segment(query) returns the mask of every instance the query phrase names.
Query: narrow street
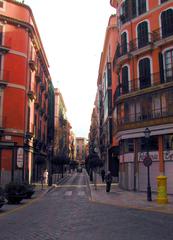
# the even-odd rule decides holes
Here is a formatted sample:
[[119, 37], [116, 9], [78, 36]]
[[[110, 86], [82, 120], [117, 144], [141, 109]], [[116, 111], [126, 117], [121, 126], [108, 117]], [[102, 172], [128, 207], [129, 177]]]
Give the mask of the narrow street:
[[[144, 240], [148, 239], [151, 240], [169, 240], [173, 239], [173, 233], [172, 228], [173, 216], [169, 215], [116, 207], [110, 205], [95, 203], [89, 200], [89, 193], [86, 181], [85, 172], [81, 173], [76, 173], [71, 174], [66, 181], [49, 192], [42, 198], [23, 208], [19, 208], [16, 212], [6, 215], [0, 216], [0, 239], [17, 240], [49, 240], [53, 239], [68, 240], [89, 240], [93, 239], [98, 240], [106, 239], [111, 240], [139, 240], [137, 239]], [[1, 208], [1, 213], [4, 211]]]

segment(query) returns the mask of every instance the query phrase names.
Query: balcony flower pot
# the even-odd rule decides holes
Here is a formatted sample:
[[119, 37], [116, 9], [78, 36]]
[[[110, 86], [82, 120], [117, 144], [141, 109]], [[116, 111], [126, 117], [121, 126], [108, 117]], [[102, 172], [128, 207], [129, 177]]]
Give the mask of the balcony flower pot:
[[34, 187], [35, 189], [35, 186], [31, 184], [25, 183], [23, 183], [23, 186], [25, 190], [25, 199], [30, 199], [35, 192]]

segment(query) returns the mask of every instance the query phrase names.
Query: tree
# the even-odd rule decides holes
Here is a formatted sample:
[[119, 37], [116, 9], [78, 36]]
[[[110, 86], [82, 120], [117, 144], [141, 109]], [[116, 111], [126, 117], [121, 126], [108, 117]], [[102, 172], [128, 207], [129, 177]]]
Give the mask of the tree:
[[103, 166], [103, 162], [99, 157], [97, 153], [93, 151], [93, 153], [92, 151], [86, 159], [87, 170], [88, 170], [90, 177], [90, 181], [93, 181], [93, 171], [97, 172], [96, 171], [98, 167], [99, 168]]
[[64, 164], [65, 165], [69, 164], [70, 160], [69, 162], [69, 157], [68, 159], [65, 155], [61, 154], [62, 155], [57, 155], [54, 157], [52, 162], [58, 167], [60, 167], [61, 172], [62, 176], [63, 179], [64, 168]]

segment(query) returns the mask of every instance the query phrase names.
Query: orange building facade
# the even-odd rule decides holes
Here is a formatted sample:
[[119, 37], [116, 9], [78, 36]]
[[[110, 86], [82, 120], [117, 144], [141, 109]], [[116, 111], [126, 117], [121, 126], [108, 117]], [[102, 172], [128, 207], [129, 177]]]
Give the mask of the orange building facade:
[[85, 138], [81, 137], [76, 137], [75, 140], [75, 145], [76, 149], [75, 150], [76, 154], [74, 155], [76, 155], [76, 159], [75, 160], [80, 164], [78, 165], [83, 165], [85, 163], [86, 153], [87, 155], [86, 150], [86, 148], [87, 142]]
[[0, 1], [0, 72], [1, 76], [0, 81], [0, 174], [0, 180], [2, 185], [12, 180], [25, 180], [30, 182], [38, 180], [41, 173], [45, 168], [48, 168], [48, 150], [48, 143], [52, 143], [51, 135], [48, 139], [47, 131], [48, 127], [48, 101], [50, 88], [53, 88], [50, 76], [48, 69], [49, 65], [43, 48], [39, 34], [31, 9], [22, 3], [7, 0], [5, 1]]
[[156, 179], [158, 175], [163, 175], [167, 176], [167, 188], [169, 193], [173, 193], [172, 185], [173, 181], [172, 168], [173, 170], [173, 110], [172, 106], [173, 102], [173, 2], [166, 0], [137, 0], [133, 1], [128, 0], [122, 1], [110, 0], [111, 5], [116, 8], [119, 32], [119, 45], [116, 50], [113, 63], [114, 65], [114, 71], [118, 76], [118, 85], [115, 92], [113, 113], [115, 126], [115, 134], [120, 146], [120, 183], [123, 188], [132, 190], [146, 190], [147, 174], [147, 170], [143, 163], [147, 150], [144, 135], [144, 131], [147, 127], [152, 132], [149, 141], [149, 154], [152, 159], [152, 164], [150, 168], [152, 190], [157, 191], [157, 181]]
[[113, 176], [117, 176], [118, 174], [116, 170], [117, 163], [115, 157], [119, 153], [118, 144], [116, 138], [113, 134], [113, 125], [112, 110], [114, 103], [114, 94], [117, 84], [117, 74], [113, 70], [113, 61], [115, 50], [117, 46], [118, 42], [118, 34], [117, 19], [116, 15], [112, 15], [109, 19], [108, 24], [105, 35], [102, 54], [101, 55], [97, 83], [97, 91], [95, 103], [95, 107], [93, 110], [96, 114], [92, 116], [91, 127], [90, 132], [93, 132], [93, 140], [96, 141], [96, 136], [95, 132], [97, 132], [97, 137], [99, 140], [95, 144], [99, 151], [99, 155], [104, 163], [104, 167], [106, 171], [110, 170]]

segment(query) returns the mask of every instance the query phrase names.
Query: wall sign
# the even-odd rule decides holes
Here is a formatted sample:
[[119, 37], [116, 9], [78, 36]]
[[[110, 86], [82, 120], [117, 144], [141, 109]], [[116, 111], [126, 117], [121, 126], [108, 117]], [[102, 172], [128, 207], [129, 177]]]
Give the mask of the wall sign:
[[23, 159], [24, 153], [23, 148], [18, 148], [17, 151], [17, 167], [19, 168], [23, 168]]

